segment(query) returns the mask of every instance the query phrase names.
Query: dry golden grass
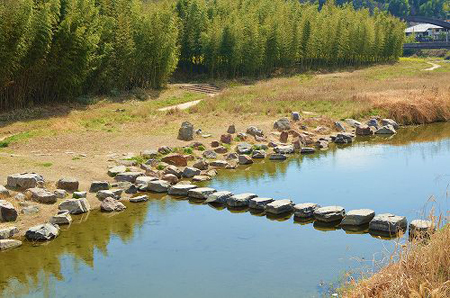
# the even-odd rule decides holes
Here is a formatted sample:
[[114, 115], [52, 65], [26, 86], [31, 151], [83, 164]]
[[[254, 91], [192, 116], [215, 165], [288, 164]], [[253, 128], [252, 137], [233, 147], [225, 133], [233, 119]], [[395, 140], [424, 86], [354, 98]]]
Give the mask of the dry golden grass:
[[404, 246], [399, 252], [398, 261], [392, 263], [371, 277], [360, 281], [345, 291], [342, 296], [350, 298], [373, 297], [387, 298], [392, 297], [433, 298], [443, 298], [450, 297], [450, 224], [448, 224], [437, 232], [431, 235], [430, 239], [422, 239], [416, 240]]

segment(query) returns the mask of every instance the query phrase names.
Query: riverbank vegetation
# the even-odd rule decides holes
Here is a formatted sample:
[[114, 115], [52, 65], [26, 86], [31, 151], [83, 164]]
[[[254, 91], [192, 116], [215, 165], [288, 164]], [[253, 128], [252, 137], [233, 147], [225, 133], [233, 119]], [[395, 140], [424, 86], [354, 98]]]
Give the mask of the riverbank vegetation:
[[367, 10], [354, 10], [351, 6], [337, 7], [330, 3], [318, 9], [318, 5], [278, 0], [239, 1], [223, 0], [216, 1], [192, 0], [145, 2], [138, 0], [97, 1], [91, 0], [8, 0], [0, 2], [0, 109], [19, 108], [39, 104], [72, 100], [83, 94], [113, 94], [138, 87], [147, 88], [160, 88], [166, 83], [177, 66], [190, 78], [199, 73], [204, 73], [212, 77], [266, 76], [281, 68], [293, 68], [299, 70], [395, 61], [401, 54], [404, 24], [398, 19], [377, 11], [371, 15]]

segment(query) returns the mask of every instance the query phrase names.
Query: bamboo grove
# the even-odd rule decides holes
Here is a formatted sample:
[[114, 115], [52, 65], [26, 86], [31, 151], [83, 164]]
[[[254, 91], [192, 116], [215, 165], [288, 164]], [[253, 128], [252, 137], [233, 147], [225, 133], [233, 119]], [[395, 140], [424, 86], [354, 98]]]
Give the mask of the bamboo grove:
[[291, 68], [298, 70], [368, 64], [396, 60], [402, 53], [404, 23], [386, 13], [377, 11], [371, 14], [366, 10], [356, 10], [350, 5], [338, 7], [331, 3], [326, 4], [319, 10], [317, 5], [300, 3], [294, 0], [186, 0], [149, 2], [140, 0], [0, 0], [0, 110], [37, 104], [71, 100], [82, 94], [105, 94], [113, 91], [129, 90], [135, 87], [160, 88], [167, 82], [175, 70], [194, 76], [198, 74], [206, 74], [212, 77], [228, 77], [269, 75], [278, 69]]

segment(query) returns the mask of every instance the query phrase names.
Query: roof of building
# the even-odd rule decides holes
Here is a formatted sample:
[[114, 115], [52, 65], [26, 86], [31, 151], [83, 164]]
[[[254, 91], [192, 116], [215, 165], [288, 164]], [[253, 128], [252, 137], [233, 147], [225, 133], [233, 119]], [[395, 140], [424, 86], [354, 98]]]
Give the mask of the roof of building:
[[431, 24], [423, 23], [410, 27], [409, 27], [404, 31], [407, 33], [421, 33], [425, 32], [430, 29], [442, 29], [443, 27]]

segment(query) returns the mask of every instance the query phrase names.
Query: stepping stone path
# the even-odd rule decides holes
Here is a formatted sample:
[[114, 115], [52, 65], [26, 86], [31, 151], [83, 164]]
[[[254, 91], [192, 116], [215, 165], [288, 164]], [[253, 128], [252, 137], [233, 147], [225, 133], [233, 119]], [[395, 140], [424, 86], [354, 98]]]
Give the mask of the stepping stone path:
[[208, 181], [212, 179], [210, 176], [206, 175], [197, 175], [192, 178], [192, 181], [197, 182], [201, 182]]
[[402, 216], [397, 216], [393, 214], [387, 213], [377, 215], [370, 221], [369, 226], [369, 231], [382, 233], [389, 234], [396, 234], [401, 230], [405, 230], [407, 227], [407, 221], [406, 217]]
[[163, 172], [165, 174], [170, 174], [174, 175], [179, 178], [181, 178], [183, 174], [183, 171], [177, 167], [172, 165], [170, 165], [166, 167]]
[[234, 193], [227, 191], [219, 191], [213, 193], [208, 196], [205, 202], [206, 203], [226, 204], [228, 198], [229, 198], [234, 195], [232, 194]]
[[126, 209], [126, 206], [122, 204], [122, 203], [111, 197], [109, 197], [102, 201], [100, 208], [102, 212], [118, 212], [122, 211]]
[[14, 226], [10, 227], [8, 227], [1, 229], [0, 230], [0, 239], [7, 239], [12, 237], [19, 232], [18, 228]]
[[257, 210], [263, 210], [265, 209], [267, 204], [274, 202], [274, 199], [272, 198], [262, 198], [256, 197], [249, 200], [249, 208]]
[[312, 218], [316, 209], [320, 208], [320, 205], [319, 205], [315, 203], [300, 203], [302, 204], [298, 204], [294, 205], [293, 210], [294, 208], [294, 217], [296, 217], [300, 219], [305, 219]]
[[16, 220], [18, 215], [17, 212], [17, 211], [14, 207], [10, 202], [4, 200], [0, 200], [0, 222], [11, 222]]
[[204, 187], [200, 187], [202, 188], [197, 188], [189, 190], [188, 192], [188, 196], [191, 198], [200, 199], [204, 199], [206, 200], [209, 196], [210, 195], [216, 192], [216, 190], [212, 188]]
[[13, 239], [4, 239], [0, 240], [0, 251], [2, 251], [19, 247], [22, 245], [22, 241]]
[[282, 199], [284, 200], [276, 200], [266, 205], [265, 211], [269, 214], [274, 214], [276, 215], [285, 213], [290, 212], [293, 210], [293, 204], [291, 200], [287, 199]]
[[186, 184], [177, 184], [172, 186], [168, 189], [168, 193], [169, 195], [178, 196], [188, 196], [188, 192], [193, 189], [194, 189], [198, 187], [196, 185]]
[[62, 178], [56, 183], [56, 187], [59, 189], [62, 189], [71, 192], [77, 191], [79, 187], [79, 181], [73, 178]]
[[252, 193], [244, 193], [240, 194], [234, 195], [227, 199], [227, 205], [231, 207], [245, 207], [249, 206], [249, 201], [252, 199], [257, 197], [257, 195]]
[[333, 222], [342, 220], [345, 214], [345, 210], [343, 207], [339, 206], [326, 206], [328, 207], [323, 207], [319, 208], [314, 211], [314, 215], [315, 219], [319, 221], [328, 223], [329, 222]]
[[32, 241], [47, 241], [51, 240], [55, 238], [59, 235], [59, 227], [50, 223], [45, 223], [47, 224], [43, 224], [32, 227], [27, 230], [25, 236], [27, 240]]
[[368, 209], [358, 209], [356, 210], [352, 210], [348, 212], [347, 213], [341, 223], [341, 225], [346, 226], [346, 225], [351, 226], [357, 226], [367, 224], [374, 218], [375, 214], [374, 210]]
[[26, 173], [24, 174], [17, 174], [11, 175], [7, 177], [7, 186], [11, 188], [18, 189], [23, 189], [34, 188], [38, 186], [39, 185], [44, 183], [44, 180], [42, 176], [34, 173]]
[[71, 214], [80, 214], [88, 212], [90, 210], [90, 206], [87, 200], [88, 199], [83, 198], [81, 199], [68, 199], [63, 202], [59, 204], [58, 209], [61, 210], [66, 210]]

